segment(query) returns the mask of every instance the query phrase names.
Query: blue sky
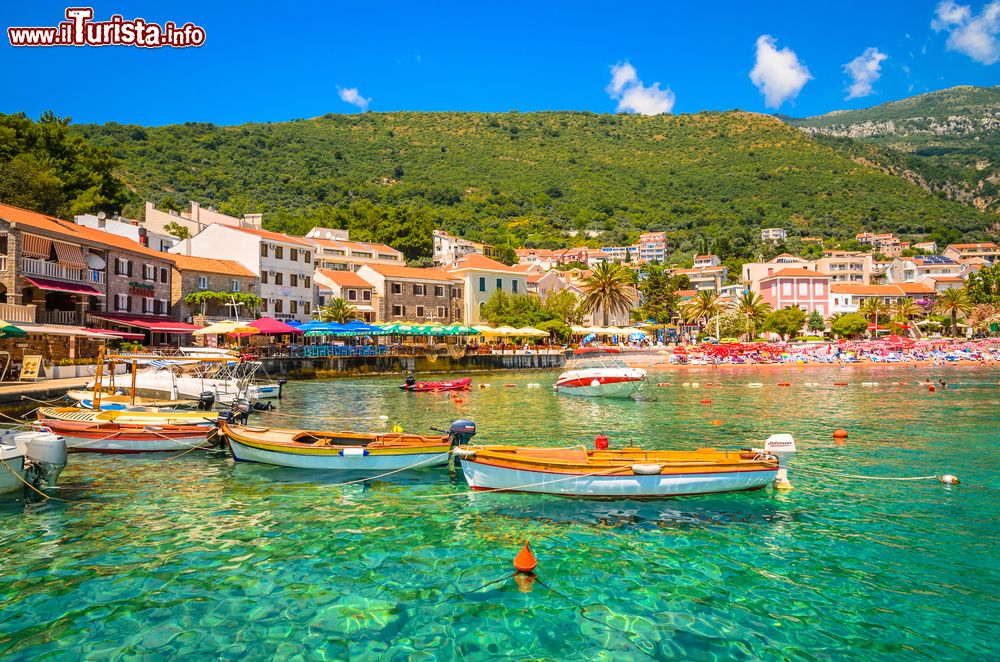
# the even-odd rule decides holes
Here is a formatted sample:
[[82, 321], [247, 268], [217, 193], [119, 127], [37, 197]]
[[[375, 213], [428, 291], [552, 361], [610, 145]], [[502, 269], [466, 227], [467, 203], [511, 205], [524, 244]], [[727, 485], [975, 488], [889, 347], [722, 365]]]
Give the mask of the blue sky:
[[[700, 2], [557, 3], [512, 1], [503, 3], [449, 2], [146, 2], [94, 2], [95, 20], [106, 20], [115, 13], [159, 23], [192, 21], [206, 29], [206, 45], [187, 49], [116, 47], [14, 48], [0, 38], [0, 112], [23, 111], [34, 117], [47, 108], [78, 121], [159, 124], [193, 121], [233, 124], [248, 121], [275, 121], [357, 111], [367, 103], [369, 110], [482, 111], [584, 110], [613, 113], [620, 108], [646, 112], [742, 109], [805, 116], [842, 108], [858, 108], [959, 84], [996, 85], [1000, 68], [1000, 0], [808, 3]], [[6, 4], [0, 12], [2, 27], [57, 25], [67, 4], [41, 0]], [[857, 78], [850, 78], [844, 67], [853, 60]], [[847, 100], [851, 83], [856, 97]]]

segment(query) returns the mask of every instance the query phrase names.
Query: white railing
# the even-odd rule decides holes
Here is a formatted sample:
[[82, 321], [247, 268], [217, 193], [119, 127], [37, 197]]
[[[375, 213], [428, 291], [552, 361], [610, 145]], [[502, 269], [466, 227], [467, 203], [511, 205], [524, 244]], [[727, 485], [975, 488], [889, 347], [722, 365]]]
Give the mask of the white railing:
[[33, 304], [25, 305], [21, 305], [9, 303], [0, 303], [0, 319], [9, 322], [35, 323], [36, 319], [36, 306]]
[[54, 324], [76, 324], [77, 316], [77, 311], [55, 311], [44, 311], [44, 319], [45, 323]]
[[21, 270], [24, 274], [58, 278], [65, 280], [84, 281], [83, 269], [72, 267], [68, 267], [59, 263], [49, 262], [32, 258], [22, 257], [20, 263]]
[[7, 256], [5, 255], [0, 255], [0, 271], [6, 271], [7, 267]]
[[103, 285], [105, 282], [105, 273], [103, 270], [87, 269], [88, 282], [92, 284]]

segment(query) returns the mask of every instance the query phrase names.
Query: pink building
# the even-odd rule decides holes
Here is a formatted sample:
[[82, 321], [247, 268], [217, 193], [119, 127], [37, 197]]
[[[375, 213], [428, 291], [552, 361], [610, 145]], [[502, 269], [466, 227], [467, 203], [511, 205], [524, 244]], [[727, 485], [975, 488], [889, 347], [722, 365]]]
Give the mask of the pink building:
[[818, 311], [826, 318], [829, 314], [830, 276], [824, 273], [798, 268], [788, 267], [762, 278], [759, 285], [762, 298], [776, 311], [790, 306], [797, 307], [806, 312]]

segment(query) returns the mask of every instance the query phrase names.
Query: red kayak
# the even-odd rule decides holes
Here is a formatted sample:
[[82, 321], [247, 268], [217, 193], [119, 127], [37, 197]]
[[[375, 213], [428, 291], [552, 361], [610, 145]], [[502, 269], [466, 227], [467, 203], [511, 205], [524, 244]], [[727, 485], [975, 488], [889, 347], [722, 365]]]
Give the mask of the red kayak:
[[406, 391], [417, 392], [458, 391], [469, 390], [471, 387], [471, 378], [464, 378], [460, 380], [432, 382], [408, 382], [403, 384], [399, 388]]

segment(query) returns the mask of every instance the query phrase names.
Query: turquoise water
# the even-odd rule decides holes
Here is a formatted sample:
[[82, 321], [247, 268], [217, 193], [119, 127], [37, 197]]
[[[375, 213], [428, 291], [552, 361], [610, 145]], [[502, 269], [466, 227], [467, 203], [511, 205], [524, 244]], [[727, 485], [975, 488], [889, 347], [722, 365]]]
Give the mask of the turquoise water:
[[[189, 659], [747, 659], [995, 659], [1000, 653], [1000, 475], [992, 458], [1000, 424], [1000, 368], [795, 370], [754, 373], [711, 369], [653, 376], [674, 386], [649, 388], [640, 402], [576, 399], [551, 393], [555, 373], [493, 374], [474, 378], [492, 385], [452, 399], [442, 394], [415, 395], [397, 392], [394, 379], [291, 383], [278, 410], [258, 417], [265, 424], [386, 429], [397, 422], [417, 432], [460, 416], [476, 419], [482, 442], [589, 443], [597, 432], [607, 432], [615, 443], [637, 443], [650, 447], [741, 446], [775, 432], [792, 432], [800, 446], [790, 474], [795, 489], [646, 502], [597, 502], [511, 494], [467, 494], [462, 480], [435, 468], [338, 488], [338, 477], [232, 462], [221, 454], [189, 454], [171, 459], [73, 456], [55, 501], [0, 500], [0, 653], [11, 659], [128, 659], [182, 655]], [[511, 559], [529, 539], [540, 564], [532, 592], [521, 592], [510, 577]], [[830, 471], [888, 478], [954, 472], [964, 483], [952, 488], [933, 481], [861, 481], [830, 475]], [[933, 394], [913, 383], [929, 375], [952, 385]], [[851, 432], [843, 443], [830, 438], [838, 426]]]

